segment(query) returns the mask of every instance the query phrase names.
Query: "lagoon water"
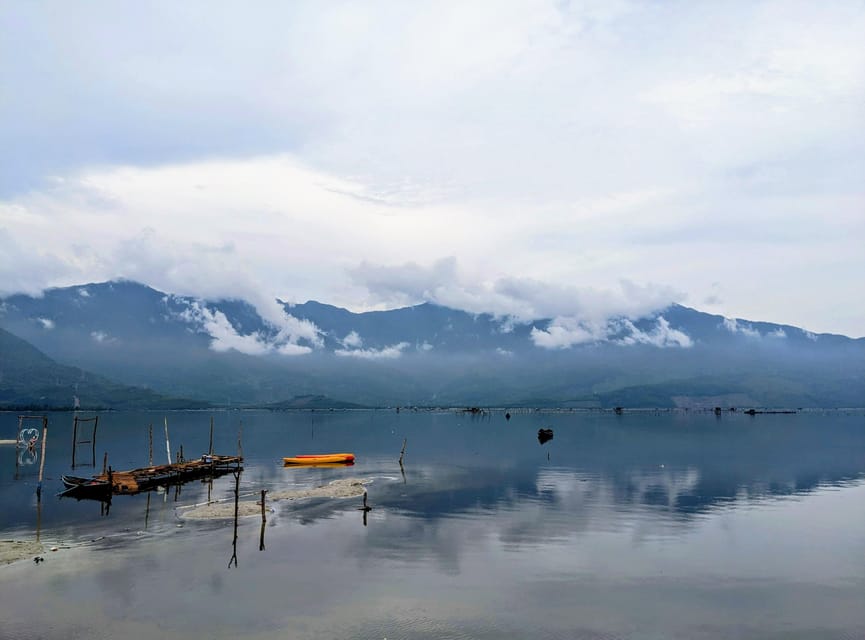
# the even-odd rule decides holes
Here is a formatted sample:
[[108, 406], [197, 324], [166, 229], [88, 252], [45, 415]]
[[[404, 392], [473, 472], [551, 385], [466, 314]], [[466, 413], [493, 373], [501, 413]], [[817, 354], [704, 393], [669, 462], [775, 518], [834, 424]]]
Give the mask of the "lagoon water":
[[[453, 412], [379, 411], [101, 413], [96, 455], [100, 469], [105, 450], [115, 470], [147, 464], [149, 425], [153, 424], [155, 460], [164, 461], [163, 418], [167, 416], [173, 452], [182, 444], [187, 458], [207, 451], [210, 416], [214, 415], [216, 453], [234, 454], [241, 425], [245, 467], [240, 479], [241, 500], [256, 500], [260, 492], [313, 487], [337, 478], [364, 478], [373, 510], [364, 519], [359, 498], [273, 502], [261, 549], [261, 517], [240, 518], [234, 547], [234, 520], [194, 521], [181, 517], [188, 507], [212, 500], [234, 501], [234, 475], [141, 495], [115, 497], [107, 514], [99, 502], [57, 498], [61, 474], [70, 473], [72, 414], [50, 413], [43, 498], [36, 501], [38, 456], [19, 459], [14, 447], [0, 445], [0, 540], [41, 540], [44, 563], [26, 559], [0, 567], [0, 637], [6, 639], [349, 638], [750, 639], [865, 639], [865, 414], [861, 410], [753, 416], [686, 412], [514, 412], [509, 422], [501, 411], [482, 416]], [[353, 450], [358, 463], [349, 468], [283, 468], [283, 455]], [[18, 416], [0, 413], [0, 438], [14, 438]], [[541, 446], [536, 433], [541, 426], [554, 429], [555, 438]], [[77, 460], [91, 462], [89, 445], [81, 446]], [[397, 464], [404, 438], [407, 442], [404, 470]], [[76, 474], [91, 475], [93, 467], [78, 467]]]

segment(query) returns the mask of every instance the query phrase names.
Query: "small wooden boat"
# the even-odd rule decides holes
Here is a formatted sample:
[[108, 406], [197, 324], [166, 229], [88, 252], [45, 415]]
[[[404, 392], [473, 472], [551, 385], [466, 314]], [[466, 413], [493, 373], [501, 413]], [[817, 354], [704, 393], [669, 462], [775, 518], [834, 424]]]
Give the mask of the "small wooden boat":
[[95, 478], [83, 478], [74, 476], [62, 475], [61, 479], [66, 489], [58, 495], [80, 498], [87, 498], [104, 500], [108, 500], [112, 494], [111, 487], [108, 481]]
[[81, 478], [73, 476], [61, 476], [67, 489], [59, 495], [79, 497], [100, 497], [103, 491], [106, 496], [123, 494], [130, 495], [154, 489], [160, 486], [179, 485], [196, 479], [215, 478], [241, 469], [242, 456], [225, 456], [214, 454], [207, 454], [196, 459], [168, 464], [121, 471], [111, 471], [88, 478]]
[[306, 465], [337, 464], [344, 465], [348, 463], [354, 463], [355, 457], [353, 453], [332, 453], [330, 454], [306, 454], [283, 458], [284, 465]]

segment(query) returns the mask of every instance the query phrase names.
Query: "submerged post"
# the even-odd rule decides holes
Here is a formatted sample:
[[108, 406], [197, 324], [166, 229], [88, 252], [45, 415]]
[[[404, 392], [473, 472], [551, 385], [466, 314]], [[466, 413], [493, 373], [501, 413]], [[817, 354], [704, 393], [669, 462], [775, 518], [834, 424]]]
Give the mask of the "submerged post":
[[210, 418], [210, 432], [209, 445], [208, 454], [212, 456], [213, 452], [213, 434], [214, 420], [212, 415]]
[[404, 438], [402, 449], [400, 454], [399, 461], [400, 466], [403, 466], [403, 460], [407, 442], [407, 438]]
[[153, 467], [153, 428], [151, 423], [149, 426], [149, 466]]

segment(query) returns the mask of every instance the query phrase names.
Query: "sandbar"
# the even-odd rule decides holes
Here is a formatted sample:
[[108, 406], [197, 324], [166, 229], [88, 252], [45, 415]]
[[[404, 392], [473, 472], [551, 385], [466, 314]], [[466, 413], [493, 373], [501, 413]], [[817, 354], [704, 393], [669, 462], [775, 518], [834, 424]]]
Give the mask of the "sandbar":
[[44, 548], [41, 543], [34, 541], [1, 540], [0, 543], [0, 564], [7, 564], [42, 553]]
[[[370, 481], [354, 478], [336, 479], [326, 485], [305, 489], [275, 491], [266, 495], [267, 502], [313, 498], [345, 498], [362, 496], [365, 490], [364, 485]], [[210, 519], [233, 518], [235, 513], [235, 503], [231, 501], [199, 506], [177, 513], [184, 519], [201, 520]], [[240, 501], [237, 506], [237, 513], [239, 517], [256, 515], [261, 513], [260, 503], [249, 501]]]

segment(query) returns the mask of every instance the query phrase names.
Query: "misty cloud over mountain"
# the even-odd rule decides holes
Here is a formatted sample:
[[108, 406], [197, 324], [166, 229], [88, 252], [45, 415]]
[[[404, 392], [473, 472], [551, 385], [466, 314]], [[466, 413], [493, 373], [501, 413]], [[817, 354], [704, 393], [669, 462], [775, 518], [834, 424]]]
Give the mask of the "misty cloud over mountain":
[[[206, 300], [162, 292], [134, 282], [119, 281], [48, 290], [42, 297], [15, 295], [0, 300], [0, 326], [61, 363], [83, 368], [124, 384], [146, 387], [162, 394], [228, 405], [277, 403], [308, 393], [366, 405], [458, 404], [487, 405], [536, 404], [559, 406], [860, 406], [865, 404], [865, 341], [788, 326], [714, 316], [676, 304], [660, 305], [668, 293], [625, 284], [615, 295], [572, 289], [532, 292], [531, 282], [503, 281], [469, 290], [452, 277], [451, 284], [426, 291], [424, 282], [447, 282], [448, 263], [443, 261], [429, 280], [420, 267], [401, 274], [369, 266], [359, 276], [384, 295], [422, 294], [439, 302], [463, 297], [480, 309], [483, 300], [496, 300], [512, 313], [471, 312], [433, 302], [385, 311], [358, 313], [313, 301], [300, 304], [238, 300]], [[569, 300], [571, 316], [539, 317], [545, 294], [558, 296], [557, 307]], [[519, 313], [513, 313], [515, 301], [525, 304]]]

